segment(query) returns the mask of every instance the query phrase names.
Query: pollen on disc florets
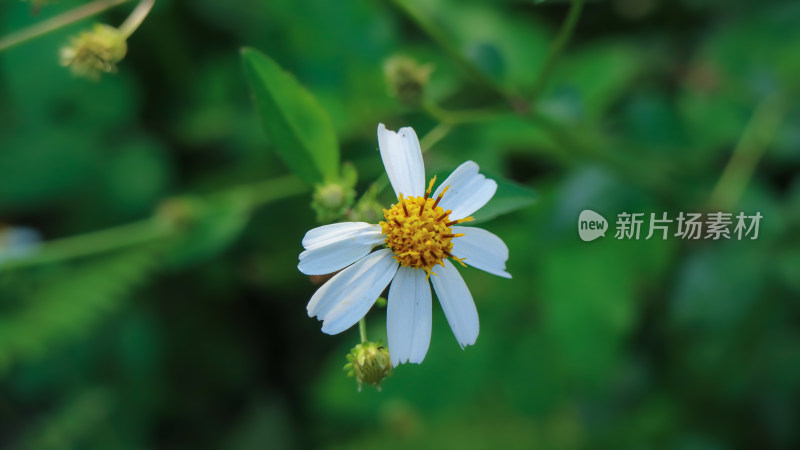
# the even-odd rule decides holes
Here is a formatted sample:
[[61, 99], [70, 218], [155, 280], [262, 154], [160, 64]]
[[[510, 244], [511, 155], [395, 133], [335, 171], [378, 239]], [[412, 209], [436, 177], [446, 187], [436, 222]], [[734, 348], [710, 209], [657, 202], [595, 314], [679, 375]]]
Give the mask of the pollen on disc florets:
[[430, 192], [436, 177], [431, 181], [425, 196], [405, 197], [400, 193], [398, 203], [392, 205], [390, 209], [383, 209], [385, 220], [379, 223], [386, 238], [386, 244], [395, 254], [395, 259], [403, 266], [422, 269], [430, 274], [433, 267], [438, 264], [443, 264], [443, 260], [449, 257], [461, 262], [461, 259], [453, 257], [451, 253], [453, 246], [452, 240], [463, 234], [453, 234], [452, 225], [474, 219], [470, 217], [454, 221], [449, 221], [450, 210], [445, 210], [438, 204], [447, 189], [439, 195], [436, 199], [430, 198]]

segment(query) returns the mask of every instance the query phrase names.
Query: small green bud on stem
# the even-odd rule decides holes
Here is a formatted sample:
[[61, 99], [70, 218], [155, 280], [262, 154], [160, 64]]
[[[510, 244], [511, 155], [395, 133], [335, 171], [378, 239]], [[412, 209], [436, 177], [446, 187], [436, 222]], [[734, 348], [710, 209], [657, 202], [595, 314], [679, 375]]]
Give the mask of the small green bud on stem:
[[422, 65], [410, 58], [403, 56], [393, 56], [384, 63], [384, 74], [391, 94], [399, 99], [403, 105], [411, 107], [416, 107], [421, 104], [424, 94], [424, 90], [428, 83], [430, 75], [434, 69], [430, 64]]
[[196, 222], [199, 216], [203, 214], [206, 205], [200, 199], [188, 197], [173, 197], [163, 200], [156, 208], [155, 215], [173, 230], [185, 230], [193, 226]]
[[317, 220], [321, 223], [330, 223], [343, 216], [348, 210], [353, 203], [355, 198], [355, 192], [353, 189], [338, 183], [333, 183], [316, 186], [313, 194], [311, 207], [316, 212]]
[[344, 163], [341, 168], [341, 174], [338, 181], [317, 185], [312, 196], [311, 208], [316, 212], [318, 222], [323, 223], [330, 223], [344, 216], [351, 208], [355, 200], [356, 193], [354, 188], [357, 181], [357, 174], [353, 165], [349, 163]]
[[348, 376], [355, 376], [360, 392], [363, 382], [375, 387], [380, 391], [382, 381], [391, 373], [392, 366], [388, 350], [381, 343], [369, 342], [364, 342], [355, 346], [346, 357], [348, 362], [343, 369], [348, 371]]

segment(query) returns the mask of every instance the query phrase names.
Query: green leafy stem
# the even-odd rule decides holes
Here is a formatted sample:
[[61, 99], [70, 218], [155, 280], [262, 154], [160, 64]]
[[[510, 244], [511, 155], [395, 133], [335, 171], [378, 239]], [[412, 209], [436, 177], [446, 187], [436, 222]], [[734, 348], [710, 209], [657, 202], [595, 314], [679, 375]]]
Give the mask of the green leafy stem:
[[611, 158], [572, 137], [556, 122], [535, 111], [535, 103], [545, 86], [563, 51], [567, 45], [575, 29], [580, 17], [584, 0], [572, 0], [571, 8], [554, 41], [547, 59], [536, 78], [533, 89], [527, 96], [499, 85], [478, 68], [449, 38], [430, 18], [415, 9], [405, 0], [391, 0], [391, 4], [411, 21], [460, 66], [471, 79], [487, 91], [493, 93], [504, 102], [505, 108], [493, 108], [459, 111], [448, 111], [429, 101], [423, 102], [423, 110], [430, 116], [441, 123], [422, 139], [423, 150], [426, 144], [432, 145], [442, 139], [457, 125], [497, 119], [510, 113], [519, 115], [532, 123], [541, 127], [562, 148], [570, 155], [555, 155], [563, 162], [568, 162], [579, 156], [602, 160], [615, 164]]
[[[151, 243], [190, 231], [191, 227], [179, 226], [158, 210], [153, 216], [143, 220], [118, 226], [65, 238], [57, 239], [46, 242], [30, 255], [22, 258], [5, 261], [0, 265], [2, 269], [20, 268], [37, 265], [61, 262], [92, 255]], [[294, 176], [291, 175], [236, 187], [206, 196], [199, 201], [241, 204], [250, 211], [272, 202], [308, 191], [309, 187]]]

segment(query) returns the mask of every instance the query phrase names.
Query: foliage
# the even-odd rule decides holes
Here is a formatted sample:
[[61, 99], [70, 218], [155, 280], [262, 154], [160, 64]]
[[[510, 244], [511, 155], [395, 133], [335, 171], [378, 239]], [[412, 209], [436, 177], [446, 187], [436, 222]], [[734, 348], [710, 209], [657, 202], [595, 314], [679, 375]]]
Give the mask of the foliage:
[[[800, 6], [789, 0], [586, 1], [571, 37], [559, 52], [552, 50], [573, 1], [412, 0], [331, 2], [161, 1], [131, 37], [117, 73], [93, 82], [75, 77], [57, 62], [58, 48], [97, 20], [116, 25], [128, 4], [0, 52], [0, 449], [259, 448], [662, 448], [666, 449], [793, 448], [800, 445], [800, 333], [798, 329], [800, 286], [800, 107]], [[434, 305], [434, 335], [424, 364], [395, 367], [378, 392], [343, 375], [344, 355], [359, 341], [355, 329], [331, 338], [304, 311], [315, 285], [295, 269], [302, 235], [317, 222], [369, 217], [393, 201], [376, 148], [375, 128], [380, 121], [392, 129], [412, 125], [421, 138], [427, 167], [442, 179], [459, 163], [470, 158], [499, 183], [497, 196], [477, 216], [510, 246], [509, 281], [463, 268], [480, 313], [481, 333], [476, 345], [462, 351], [450, 335], [443, 313]], [[615, 239], [612, 233], [594, 242], [581, 242], [575, 231], [578, 213], [590, 208], [613, 222], [620, 212], [759, 212], [764, 216], [758, 240]], [[6, 35], [86, 3], [64, 0], [50, 3], [0, 2], [0, 35]], [[398, 57], [425, 72], [414, 91], [422, 100], [405, 103], [384, 77], [384, 62]], [[312, 196], [338, 185], [348, 199], [323, 213], [311, 209]], [[367, 315], [371, 339], [385, 338], [385, 308], [375, 308]], [[11, 239], [21, 227], [38, 230], [44, 241]]]
[[309, 93], [301, 88], [295, 80], [268, 57], [255, 50], [246, 48], [241, 51], [245, 69], [254, 94], [254, 98], [264, 126], [273, 140], [276, 148], [293, 172], [309, 183], [319, 183], [323, 181], [334, 181], [338, 176], [339, 151], [333, 127], [326, 113]]

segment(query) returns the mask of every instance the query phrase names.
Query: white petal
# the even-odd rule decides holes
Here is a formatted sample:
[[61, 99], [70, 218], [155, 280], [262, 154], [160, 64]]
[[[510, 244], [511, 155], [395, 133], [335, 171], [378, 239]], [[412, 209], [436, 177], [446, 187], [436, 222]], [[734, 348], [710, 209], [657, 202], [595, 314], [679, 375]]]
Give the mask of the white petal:
[[328, 241], [340, 239], [340, 238], [357, 234], [376, 229], [381, 230], [379, 226], [363, 222], [341, 222], [322, 226], [312, 229], [306, 233], [302, 241], [303, 247], [307, 249], [313, 246], [317, 246]]
[[402, 128], [397, 132], [387, 130], [383, 124], [378, 125], [378, 138], [380, 153], [388, 176], [397, 197], [401, 193], [405, 196], [423, 196], [425, 188], [425, 175], [423, 159], [417, 135], [411, 127]]
[[387, 332], [389, 351], [393, 366], [406, 362], [418, 363], [422, 362], [429, 348], [432, 324], [431, 299], [430, 285], [426, 279], [426, 274], [423, 270], [406, 267], [399, 267], [390, 287], [387, 308]]
[[449, 260], [444, 260], [445, 267], [438, 266], [432, 270], [438, 275], [432, 275], [430, 278], [448, 322], [458, 342], [462, 348], [475, 343], [479, 332], [479, 322], [477, 310], [472, 297], [463, 279], [456, 269]]
[[388, 249], [382, 249], [368, 255], [333, 277], [314, 293], [306, 309], [310, 317], [316, 316], [323, 321], [322, 331], [328, 334], [337, 334], [349, 328], [364, 316], [369, 310], [377, 298], [389, 283], [397, 270], [398, 264], [393, 257], [393, 252]]
[[485, 205], [495, 194], [497, 187], [496, 182], [478, 173], [479, 167], [474, 161], [467, 161], [454, 170], [451, 174], [437, 189], [432, 197], [437, 197], [448, 185], [449, 187], [439, 204], [445, 211], [449, 209], [453, 211], [449, 216], [450, 221], [467, 217]]
[[492, 274], [507, 278], [512, 278], [505, 270], [509, 254], [508, 248], [499, 237], [488, 231], [479, 228], [456, 226], [452, 226], [453, 234], [463, 233], [465, 235], [453, 239], [453, 245], [452, 254], [459, 258], [465, 258], [464, 263]]
[[[351, 226], [357, 224], [352, 222], [350, 227], [333, 227], [341, 224], [329, 225], [312, 230], [307, 233], [306, 238], [314, 231], [315, 235], [310, 239], [304, 239], [304, 244], [310, 241], [313, 245], [306, 245], [307, 249], [300, 254], [298, 268], [301, 272], [307, 275], [322, 275], [332, 273], [344, 268], [368, 254], [375, 246], [384, 242], [386, 237], [382, 235], [380, 225], [363, 224], [364, 226]], [[335, 231], [323, 232], [315, 230], [332, 226]]]

